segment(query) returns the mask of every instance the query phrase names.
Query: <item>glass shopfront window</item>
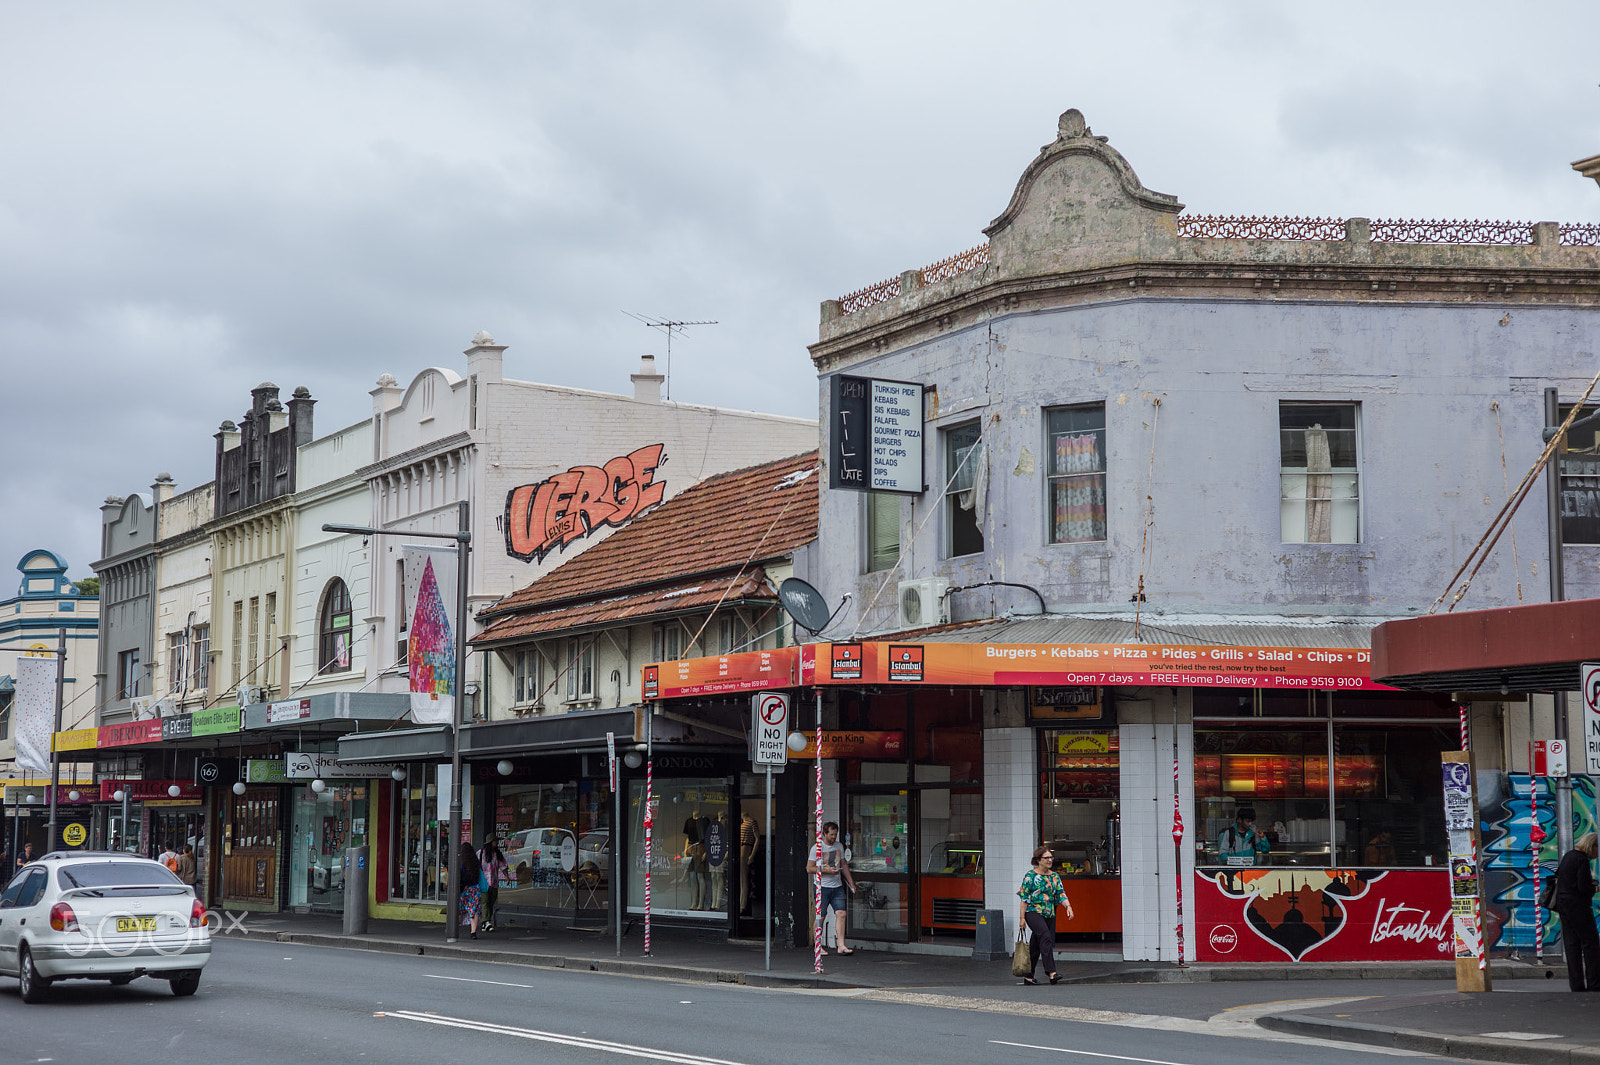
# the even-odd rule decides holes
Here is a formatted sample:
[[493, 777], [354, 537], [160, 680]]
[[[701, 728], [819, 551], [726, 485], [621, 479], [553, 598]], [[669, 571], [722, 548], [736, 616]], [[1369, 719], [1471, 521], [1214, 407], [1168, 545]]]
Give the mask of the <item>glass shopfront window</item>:
[[[406, 780], [395, 783], [396, 797], [393, 810], [394, 854], [398, 863], [396, 874], [391, 880], [391, 898], [416, 901], [446, 901], [448, 892], [449, 868], [449, 839], [448, 794], [441, 794], [441, 782], [448, 790], [448, 768], [430, 764], [411, 764], [406, 767]], [[464, 795], [464, 809], [471, 809]]]
[[[1248, 729], [1196, 729], [1194, 773], [1199, 865], [1252, 864], [1386, 868], [1443, 865], [1446, 852], [1439, 753], [1460, 746], [1457, 736], [1446, 726], [1418, 725], [1369, 728], [1335, 723], [1331, 732], [1327, 724], [1260, 726]], [[1239, 811], [1254, 812], [1254, 830], [1271, 848], [1256, 859], [1226, 862], [1221, 855], [1236, 848]]]
[[[737, 890], [737, 873], [759, 862], [757, 825], [739, 825], [731, 822], [730, 787], [726, 778], [679, 778], [654, 781], [651, 876], [652, 910], [655, 915], [700, 918], [725, 918], [730, 890]], [[633, 780], [629, 789], [629, 851], [633, 868], [627, 884], [629, 912], [643, 912], [645, 884], [644, 811], [645, 781]]]
[[498, 905], [569, 911], [604, 911], [608, 908], [612, 862], [611, 816], [612, 796], [605, 782], [585, 779], [528, 785], [500, 786], [496, 794], [494, 824], [508, 867], [508, 880], [500, 889]]
[[1041, 817], [1042, 837], [1055, 853], [1055, 870], [1063, 876], [1116, 876], [1120, 872], [1119, 836], [1120, 756], [1118, 731], [1076, 731], [1048, 729], [1041, 732]]
[[368, 807], [368, 784], [364, 781], [329, 782], [321, 794], [306, 785], [293, 790], [292, 831], [290, 849], [289, 906], [342, 911], [344, 898], [344, 853], [348, 847], [367, 845]]

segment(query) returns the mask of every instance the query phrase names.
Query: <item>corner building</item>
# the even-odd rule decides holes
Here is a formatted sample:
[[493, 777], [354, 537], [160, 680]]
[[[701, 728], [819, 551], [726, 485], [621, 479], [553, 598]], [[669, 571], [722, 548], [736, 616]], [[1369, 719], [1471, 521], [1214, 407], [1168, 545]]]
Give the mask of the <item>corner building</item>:
[[[849, 926], [865, 940], [958, 943], [971, 936], [978, 909], [998, 909], [1014, 930], [1017, 886], [1036, 845], [1052, 846], [1078, 917], [1057, 916], [1062, 949], [1118, 950], [1127, 960], [1178, 960], [1191, 960], [1259, 962], [1450, 958], [1450, 896], [1438, 755], [1461, 745], [1456, 701], [1388, 690], [1370, 680], [1370, 629], [1381, 621], [1426, 612], [1509, 492], [1543, 447], [1542, 428], [1587, 388], [1600, 338], [1600, 225], [1212, 218], [1143, 185], [1126, 159], [1069, 110], [976, 249], [823, 304], [816, 365], [827, 475], [808, 578], [839, 613], [818, 642], [798, 648], [786, 676], [760, 676], [737, 657], [660, 664], [655, 697], [668, 704], [712, 691], [797, 686], [805, 730], [820, 706], [826, 817], [842, 823], [856, 880]], [[1553, 735], [1550, 698], [1517, 701], [1490, 692], [1469, 702], [1479, 769], [1500, 782], [1505, 828], [1526, 817], [1527, 738]], [[1468, 603], [1481, 608], [1549, 597], [1546, 512], [1535, 496], [1515, 519], [1516, 555], [1504, 541], [1473, 582]], [[1520, 874], [1508, 865], [1487, 892], [1502, 947], [1533, 925]], [[1246, 808], [1271, 847], [1255, 866], [1230, 863], [1219, 838]], [[1597, 537], [1566, 537], [1567, 593], [1594, 595]], [[1590, 489], [1577, 439], [1563, 460], [1562, 492], [1574, 533]], [[916, 425], [875, 400], [921, 394]], [[869, 413], [879, 436], [862, 435], [850, 412]]]

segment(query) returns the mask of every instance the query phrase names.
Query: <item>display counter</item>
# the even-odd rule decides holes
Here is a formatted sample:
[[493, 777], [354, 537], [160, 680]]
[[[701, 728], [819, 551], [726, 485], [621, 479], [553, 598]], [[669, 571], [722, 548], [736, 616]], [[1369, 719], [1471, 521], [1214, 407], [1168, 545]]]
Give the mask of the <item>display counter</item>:
[[1064, 910], [1058, 908], [1056, 915], [1056, 934], [1081, 933], [1120, 934], [1122, 930], [1122, 903], [1121, 880], [1119, 876], [1064, 875], [1062, 879], [1074, 912], [1073, 918], [1068, 920]]

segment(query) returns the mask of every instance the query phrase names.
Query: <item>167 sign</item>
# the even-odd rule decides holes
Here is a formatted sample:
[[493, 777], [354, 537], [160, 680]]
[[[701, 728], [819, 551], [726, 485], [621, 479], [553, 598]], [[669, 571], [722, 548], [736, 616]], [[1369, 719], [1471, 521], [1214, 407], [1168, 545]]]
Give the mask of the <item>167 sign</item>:
[[756, 765], [777, 766], [786, 766], [788, 761], [787, 739], [790, 709], [790, 698], [786, 693], [764, 692], [753, 696], [752, 733], [754, 741], [753, 761]]

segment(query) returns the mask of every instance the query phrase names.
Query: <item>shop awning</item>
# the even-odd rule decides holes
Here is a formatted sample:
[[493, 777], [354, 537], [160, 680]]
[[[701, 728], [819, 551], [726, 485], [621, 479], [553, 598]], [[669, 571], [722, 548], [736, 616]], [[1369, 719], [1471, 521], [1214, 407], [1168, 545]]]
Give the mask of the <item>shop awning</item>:
[[1373, 630], [1373, 677], [1390, 686], [1415, 690], [1524, 693], [1579, 690], [1581, 663], [1600, 662], [1600, 599], [1588, 599], [1449, 613], [1387, 622]]
[[462, 727], [462, 757], [481, 758], [521, 754], [561, 752], [605, 751], [607, 732], [613, 733], [618, 744], [632, 745], [638, 733], [639, 710], [635, 706], [611, 710], [582, 711], [532, 718], [474, 724]]
[[397, 729], [348, 734], [339, 738], [337, 762], [344, 764], [375, 762], [435, 762], [450, 759], [452, 752], [451, 731], [449, 725], [434, 725], [421, 728]]

